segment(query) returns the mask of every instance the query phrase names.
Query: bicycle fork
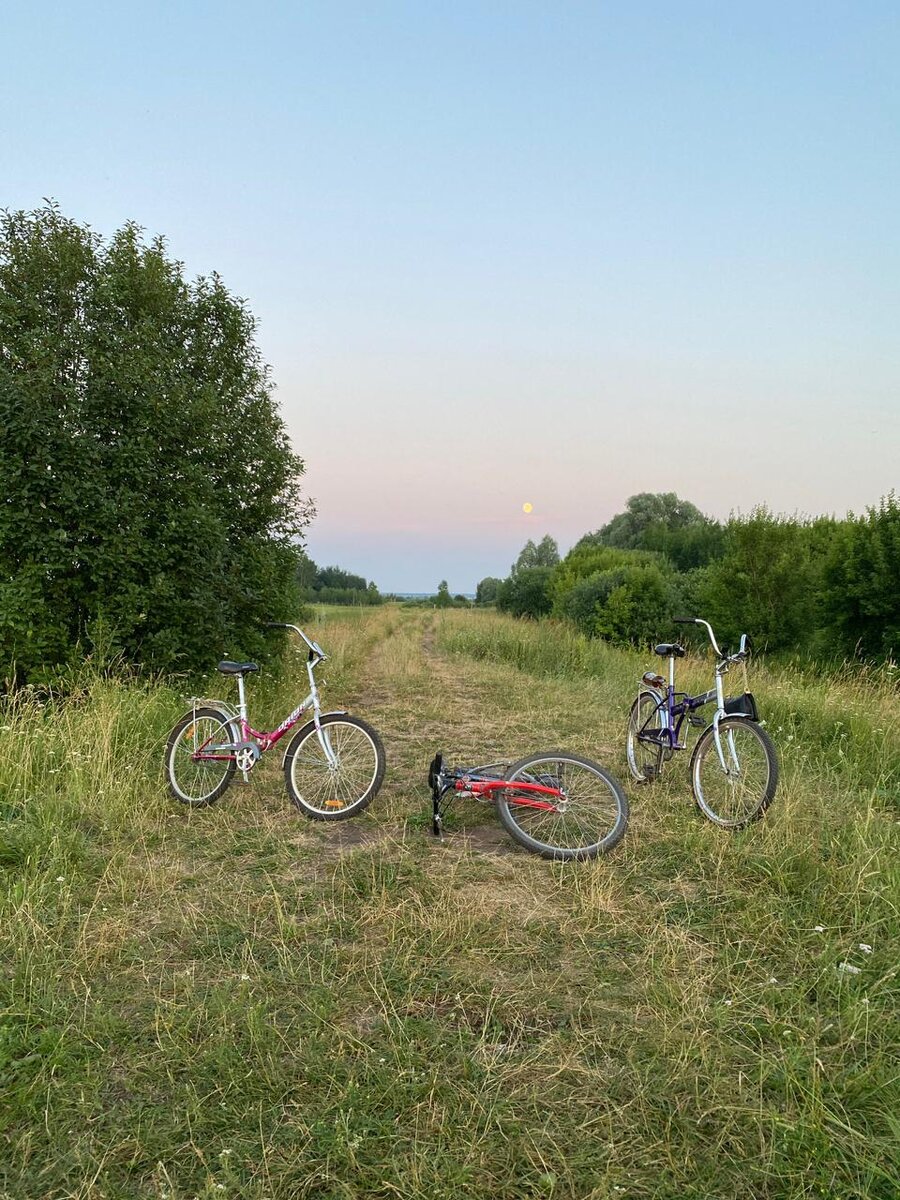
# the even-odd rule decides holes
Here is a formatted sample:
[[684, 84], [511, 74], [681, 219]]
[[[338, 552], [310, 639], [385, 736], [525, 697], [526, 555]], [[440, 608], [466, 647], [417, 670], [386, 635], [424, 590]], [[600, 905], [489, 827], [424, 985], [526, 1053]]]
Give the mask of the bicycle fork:
[[321, 713], [318, 691], [316, 684], [312, 663], [307, 660], [307, 668], [310, 687], [310, 693], [313, 704], [313, 718], [318, 739], [331, 769], [337, 771], [339, 764], [339, 760], [332, 746], [327, 730], [322, 727], [320, 719]]
[[724, 774], [728, 777], [739, 777], [741, 773], [740, 764], [734, 743], [733, 731], [729, 730], [727, 734], [728, 756], [732, 765], [730, 767], [726, 759], [719, 727], [719, 722], [723, 713], [718, 710], [713, 719], [713, 738], [720, 764]]
[[725, 757], [719, 726], [721, 720], [725, 713], [725, 703], [722, 671], [717, 668], [716, 673], [716, 687], [717, 709], [713, 719], [713, 737], [716, 750], [723, 773], [729, 778], [740, 776], [740, 765], [734, 744], [733, 731], [729, 730], [727, 736], [729, 756], [734, 767], [729, 767]]

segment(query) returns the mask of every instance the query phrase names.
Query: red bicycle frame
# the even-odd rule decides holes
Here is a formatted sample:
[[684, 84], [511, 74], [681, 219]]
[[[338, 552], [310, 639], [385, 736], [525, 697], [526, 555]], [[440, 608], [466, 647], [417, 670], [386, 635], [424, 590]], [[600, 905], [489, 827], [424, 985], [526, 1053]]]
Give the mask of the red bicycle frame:
[[[525, 781], [512, 783], [508, 781], [487, 779], [467, 780], [463, 778], [454, 782], [454, 790], [468, 793], [474, 796], [490, 795], [494, 791], [514, 788], [517, 794], [523, 791], [536, 792], [553, 796], [559, 799], [565, 799], [560, 790], [549, 786]], [[553, 812], [557, 811], [557, 805], [546, 801], [524, 798], [517, 795], [510, 800], [520, 806]]]

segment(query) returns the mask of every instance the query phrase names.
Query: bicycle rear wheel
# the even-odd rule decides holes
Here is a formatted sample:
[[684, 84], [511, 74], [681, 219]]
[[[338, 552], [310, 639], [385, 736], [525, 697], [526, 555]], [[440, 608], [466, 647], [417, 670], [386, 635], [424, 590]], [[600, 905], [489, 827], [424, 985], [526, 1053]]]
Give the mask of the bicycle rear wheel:
[[180, 802], [195, 807], [203, 807], [214, 803], [227, 789], [236, 770], [235, 757], [221, 758], [196, 760], [193, 756], [204, 747], [225, 744], [233, 745], [240, 741], [239, 727], [223, 711], [203, 706], [188, 713], [175, 725], [168, 738], [165, 755], [165, 772], [170, 793]]
[[[642, 734], [652, 733], [664, 727], [663, 723], [665, 702], [651, 691], [641, 691], [631, 707], [626, 736], [626, 757], [631, 776], [639, 783], [649, 783], [658, 778], [661, 772], [664, 758], [664, 749], [660, 742], [643, 740]], [[666, 762], [671, 756], [672, 750], [668, 747], [665, 752]]]
[[558, 860], [589, 859], [611, 850], [624, 836], [628, 818], [628, 803], [619, 781], [601, 766], [581, 756], [563, 751], [551, 751], [531, 755], [511, 765], [505, 775], [507, 781], [539, 782], [562, 791], [565, 798], [554, 811], [533, 807], [533, 802], [548, 799], [539, 793], [522, 791], [517, 801], [515, 786], [498, 791], [496, 804], [499, 818], [509, 834], [525, 848], [544, 857]]
[[720, 720], [718, 727], [725, 766], [724, 771], [716, 748], [713, 726], [707, 727], [698, 740], [691, 759], [691, 779], [693, 795], [698, 806], [708, 819], [723, 828], [739, 830], [762, 816], [775, 796], [779, 777], [777, 752], [767, 733], [755, 722], [745, 717], [729, 716]]

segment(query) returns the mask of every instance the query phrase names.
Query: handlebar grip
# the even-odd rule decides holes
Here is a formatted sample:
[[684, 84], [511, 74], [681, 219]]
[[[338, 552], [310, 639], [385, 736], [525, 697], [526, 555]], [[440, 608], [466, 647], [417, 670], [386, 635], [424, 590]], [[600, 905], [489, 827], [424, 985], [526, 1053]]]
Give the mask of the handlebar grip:
[[696, 623], [697, 619], [694, 617], [678, 616], [672, 617], [673, 623], [678, 623], [687, 624]]

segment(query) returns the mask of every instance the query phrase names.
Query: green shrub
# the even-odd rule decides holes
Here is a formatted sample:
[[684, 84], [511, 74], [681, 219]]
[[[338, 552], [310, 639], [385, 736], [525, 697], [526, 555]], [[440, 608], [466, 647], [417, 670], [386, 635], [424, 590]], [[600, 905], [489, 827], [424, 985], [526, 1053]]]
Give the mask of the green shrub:
[[497, 593], [497, 606], [499, 610], [508, 612], [515, 616], [524, 616], [536, 618], [549, 614], [552, 603], [549, 587], [555, 569], [550, 567], [533, 567], [522, 569], [503, 582]]

